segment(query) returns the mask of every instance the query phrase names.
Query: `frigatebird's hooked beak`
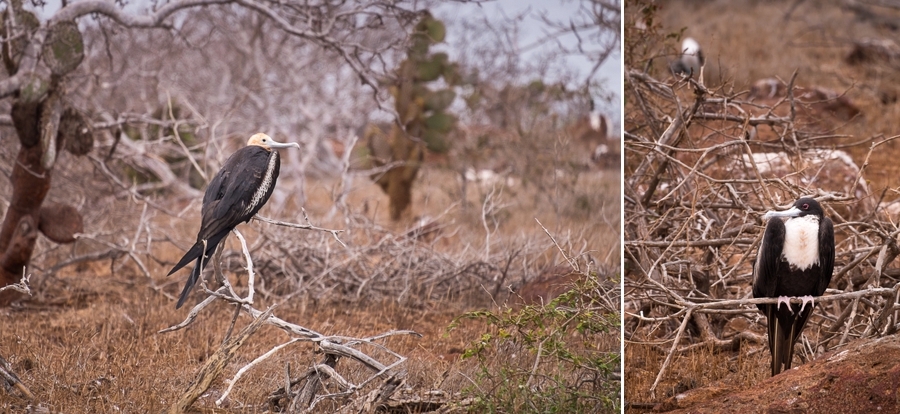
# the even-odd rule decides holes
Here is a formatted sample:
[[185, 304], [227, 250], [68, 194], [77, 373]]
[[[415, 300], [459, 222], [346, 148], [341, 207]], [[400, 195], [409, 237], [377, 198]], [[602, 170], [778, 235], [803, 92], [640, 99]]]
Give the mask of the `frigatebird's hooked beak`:
[[269, 139], [268, 145], [272, 148], [278, 148], [276, 149], [294, 147], [299, 149], [301, 148], [299, 144], [295, 142], [283, 143], [277, 142], [273, 140]]
[[767, 220], [773, 217], [795, 217], [799, 216], [803, 211], [793, 205], [790, 209], [783, 211], [769, 211], [763, 215], [762, 219]]

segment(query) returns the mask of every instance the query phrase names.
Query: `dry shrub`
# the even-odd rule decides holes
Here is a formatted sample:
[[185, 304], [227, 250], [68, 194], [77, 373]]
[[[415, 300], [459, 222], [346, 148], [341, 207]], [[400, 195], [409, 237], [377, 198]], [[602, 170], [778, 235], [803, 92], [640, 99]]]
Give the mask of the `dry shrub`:
[[[665, 69], [685, 34], [700, 40], [710, 65], [733, 67], [738, 58], [761, 48], [777, 50], [821, 40], [836, 39], [817, 24], [842, 14], [836, 3], [795, 11], [796, 19], [768, 30], [758, 30], [763, 16], [784, 15], [789, 5], [761, 2], [728, 5], [727, 18], [713, 13], [726, 6], [724, 2], [711, 4], [675, 3], [661, 10], [652, 2], [637, 1], [626, 5], [625, 236], [625, 356], [627, 363], [625, 398], [637, 409], [695, 387], [718, 385], [748, 387], [766, 378], [768, 370], [764, 320], [749, 299], [753, 264], [764, 226], [761, 216], [766, 210], [783, 209], [803, 194], [824, 201], [826, 213], [835, 222], [837, 249], [834, 277], [826, 296], [817, 300], [818, 305], [796, 348], [803, 362], [857, 339], [894, 334], [900, 326], [895, 301], [900, 273], [892, 260], [899, 254], [896, 219], [884, 211], [896, 194], [879, 175], [895, 166], [887, 154], [898, 140], [879, 136], [882, 111], [871, 105], [865, 90], [883, 80], [876, 75], [861, 78], [856, 86], [825, 83], [824, 71], [843, 70], [840, 49], [830, 44], [807, 54], [756, 54], [747, 72], [720, 78], [703, 77], [707, 82], [671, 76]], [[768, 100], [754, 97], [748, 89], [759, 77], [782, 76], [786, 93]], [[863, 113], [847, 120], [831, 109], [846, 95]], [[807, 99], [807, 91], [822, 86], [838, 89], [838, 95]], [[709, 28], [724, 24], [734, 29], [727, 36], [702, 38]], [[793, 71], [799, 67], [828, 69]]]

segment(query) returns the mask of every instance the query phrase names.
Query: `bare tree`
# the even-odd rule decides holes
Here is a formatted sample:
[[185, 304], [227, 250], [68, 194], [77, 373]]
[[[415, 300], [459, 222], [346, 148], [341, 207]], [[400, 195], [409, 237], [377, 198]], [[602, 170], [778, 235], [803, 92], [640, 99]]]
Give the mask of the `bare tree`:
[[[91, 149], [93, 138], [92, 125], [111, 132], [112, 155], [119, 144], [131, 145], [121, 134], [129, 122], [151, 119], [169, 119], [155, 130], [176, 132], [159, 136], [161, 143], [144, 141], [135, 145], [172, 145], [189, 159], [194, 170], [205, 180], [209, 173], [197, 162], [179, 133], [189, 111], [194, 124], [210, 128], [213, 137], [220, 131], [234, 130], [225, 121], [239, 105], [190, 98], [196, 90], [239, 88], [239, 96], [269, 116], [259, 124], [272, 126], [272, 118], [299, 119], [325, 119], [309, 101], [284, 101], [284, 97], [269, 92], [272, 85], [239, 83], [251, 73], [258, 79], [275, 76], [283, 89], [298, 91], [316, 87], [329, 89], [329, 82], [340, 82], [350, 78], [366, 86], [377, 102], [385, 101], [379, 86], [393, 60], [391, 53], [404, 45], [406, 28], [418, 15], [414, 3], [365, 1], [332, 3], [208, 0], [173, 1], [143, 14], [130, 14], [112, 2], [98, 0], [70, 3], [42, 22], [20, 1], [11, 1], [3, 15], [4, 59], [9, 77], [0, 81], [0, 97], [11, 100], [10, 111], [22, 148], [12, 174], [13, 198], [0, 233], [0, 285], [8, 285], [20, 279], [31, 256], [38, 229], [55, 242], [73, 241], [72, 235], [81, 231], [81, 217], [73, 207], [64, 205], [43, 206], [58, 152], [64, 148], [79, 155]], [[106, 64], [111, 73], [124, 75], [134, 71], [157, 76], [161, 85], [175, 86], [163, 101], [153, 90], [143, 90], [145, 107], [130, 114], [100, 105], [94, 93], [99, 85], [107, 97], [130, 88], [115, 76], [99, 84], [89, 81], [97, 68]], [[181, 50], [159, 49], [166, 59], [138, 62], [111, 59], [117, 43], [109, 41], [124, 28], [128, 36], [177, 39], [183, 46]], [[333, 68], [333, 78], [315, 84], [289, 84], [298, 77], [280, 76], [316, 64], [309, 60], [296, 62], [282, 58], [297, 56], [294, 50], [320, 49], [339, 58], [342, 65]], [[215, 79], [196, 77], [185, 83], [166, 78], [169, 64], [187, 69], [196, 61], [221, 67]], [[214, 33], [218, 42], [224, 38], [244, 59], [243, 64], [217, 61], [219, 56], [203, 52], [202, 43]], [[157, 176], [170, 177], [163, 184], [176, 183], [167, 166], [145, 161], [142, 167]], [[88, 64], [82, 65], [86, 46], [96, 52], [98, 42], [102, 42], [109, 62], [97, 62], [98, 53], [89, 54]], [[86, 105], [99, 119], [88, 120], [81, 115]], [[292, 125], [283, 131], [295, 133], [301, 125]], [[311, 162], [317, 151], [309, 151], [305, 163]], [[252, 30], [227, 30], [249, 24]], [[321, 142], [310, 142], [309, 149], [316, 149]], [[82, 31], [92, 36], [85, 43]], [[129, 152], [147, 150], [132, 147]], [[312, 128], [323, 128], [321, 121]], [[190, 11], [202, 8], [204, 13]], [[136, 32], [129, 29], [149, 29]]]

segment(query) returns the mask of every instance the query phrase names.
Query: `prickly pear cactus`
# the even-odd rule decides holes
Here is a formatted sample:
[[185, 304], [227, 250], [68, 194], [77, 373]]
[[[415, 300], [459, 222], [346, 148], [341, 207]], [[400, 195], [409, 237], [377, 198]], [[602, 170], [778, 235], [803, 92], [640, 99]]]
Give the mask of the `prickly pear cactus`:
[[[451, 87], [459, 83], [458, 68], [445, 53], [428, 53], [431, 46], [444, 40], [446, 32], [444, 24], [426, 13], [413, 32], [407, 59], [400, 64], [398, 82], [391, 88], [397, 111], [401, 115], [406, 133], [424, 141], [430, 151], [441, 153], [448, 150], [447, 134], [455, 127], [456, 117], [446, 112], [457, 96]], [[443, 77], [450, 87], [438, 90], [431, 89], [426, 85]]]
[[60, 121], [57, 139], [63, 142], [67, 151], [75, 155], [83, 156], [89, 153], [93, 147], [94, 141], [93, 130], [88, 120], [79, 112], [72, 108], [67, 108], [63, 113]]
[[49, 31], [48, 36], [43, 46], [43, 59], [54, 75], [64, 75], [71, 72], [80, 64], [84, 57], [84, 46], [82, 36], [75, 22], [71, 21], [63, 21], [52, 26]]
[[[83, 219], [75, 207], [62, 204], [42, 205], [50, 188], [53, 168], [63, 147], [76, 154], [84, 154], [91, 150], [93, 140], [89, 123], [74, 110], [66, 108], [65, 75], [77, 68], [84, 56], [84, 45], [78, 26], [73, 22], [59, 22], [42, 29], [35, 15], [22, 9], [22, 0], [7, 0], [7, 7], [0, 17], [0, 36], [4, 65], [11, 76], [19, 70], [24, 56], [31, 64], [41, 62], [28, 70], [10, 108], [10, 114], [21, 144], [10, 178], [13, 189], [12, 201], [0, 226], [0, 287], [16, 282], [29, 265], [39, 231], [56, 243], [71, 243], [83, 229]], [[39, 56], [25, 55], [34, 50], [32, 43], [45, 34]], [[9, 294], [0, 294], [0, 306], [12, 299]]]
[[57, 143], [59, 122], [62, 114], [62, 94], [58, 89], [54, 89], [43, 102], [41, 109], [40, 125], [41, 163], [43, 169], [48, 170], [52, 168], [56, 161], [58, 148]]
[[[458, 66], [451, 62], [445, 53], [429, 53], [431, 46], [444, 40], [446, 32], [444, 24], [426, 12], [412, 32], [406, 60], [402, 61], [398, 67], [396, 80], [389, 88], [395, 102], [400, 124], [392, 126], [389, 133], [383, 131], [379, 134], [366, 134], [366, 141], [370, 154], [379, 154], [371, 159], [374, 165], [381, 166], [393, 161], [404, 161], [403, 165], [393, 168], [387, 172], [373, 177], [389, 196], [391, 219], [398, 220], [411, 204], [411, 188], [423, 159], [425, 147], [432, 152], [443, 153], [449, 149], [447, 135], [455, 126], [457, 119], [447, 111], [456, 97], [452, 87], [459, 83]], [[431, 89], [426, 85], [443, 77], [449, 87], [438, 90]], [[385, 148], [390, 147], [389, 158]]]
[[34, 14], [28, 11], [23, 10], [21, 6], [21, 1], [13, 1], [10, 7], [5, 10], [0, 18], [0, 35], [5, 41], [2, 42], [2, 57], [8, 73], [12, 75], [16, 73], [23, 53], [29, 41], [30, 35], [40, 26], [40, 22]]

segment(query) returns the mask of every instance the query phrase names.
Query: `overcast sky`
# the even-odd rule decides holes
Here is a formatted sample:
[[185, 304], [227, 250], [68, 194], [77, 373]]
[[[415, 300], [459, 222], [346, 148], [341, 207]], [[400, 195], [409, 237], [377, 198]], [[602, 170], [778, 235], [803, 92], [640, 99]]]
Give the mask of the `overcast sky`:
[[[452, 22], [457, 19], [469, 19], [486, 17], [490, 20], [500, 21], [506, 18], [520, 17], [519, 24], [520, 34], [514, 39], [519, 47], [527, 47], [545, 36], [549, 29], [541, 19], [542, 15], [553, 21], [566, 22], [577, 14], [580, 4], [578, 0], [498, 0], [477, 4], [445, 3], [433, 11], [436, 16]], [[612, 95], [612, 102], [605, 104], [603, 112], [617, 123], [619, 119], [621, 95], [621, 49], [618, 50], [599, 69], [592, 79], [604, 86], [604, 95]], [[572, 56], [560, 65], [579, 74], [575, 78], [583, 82], [595, 64], [583, 57]], [[522, 53], [525, 59], [548, 52], [557, 47], [555, 43], [551, 42]], [[573, 34], [559, 39], [561, 43], [574, 45], [576, 41]], [[454, 34], [452, 25], [448, 31], [448, 42], [452, 44]], [[594, 95], [600, 91], [592, 91]]]

